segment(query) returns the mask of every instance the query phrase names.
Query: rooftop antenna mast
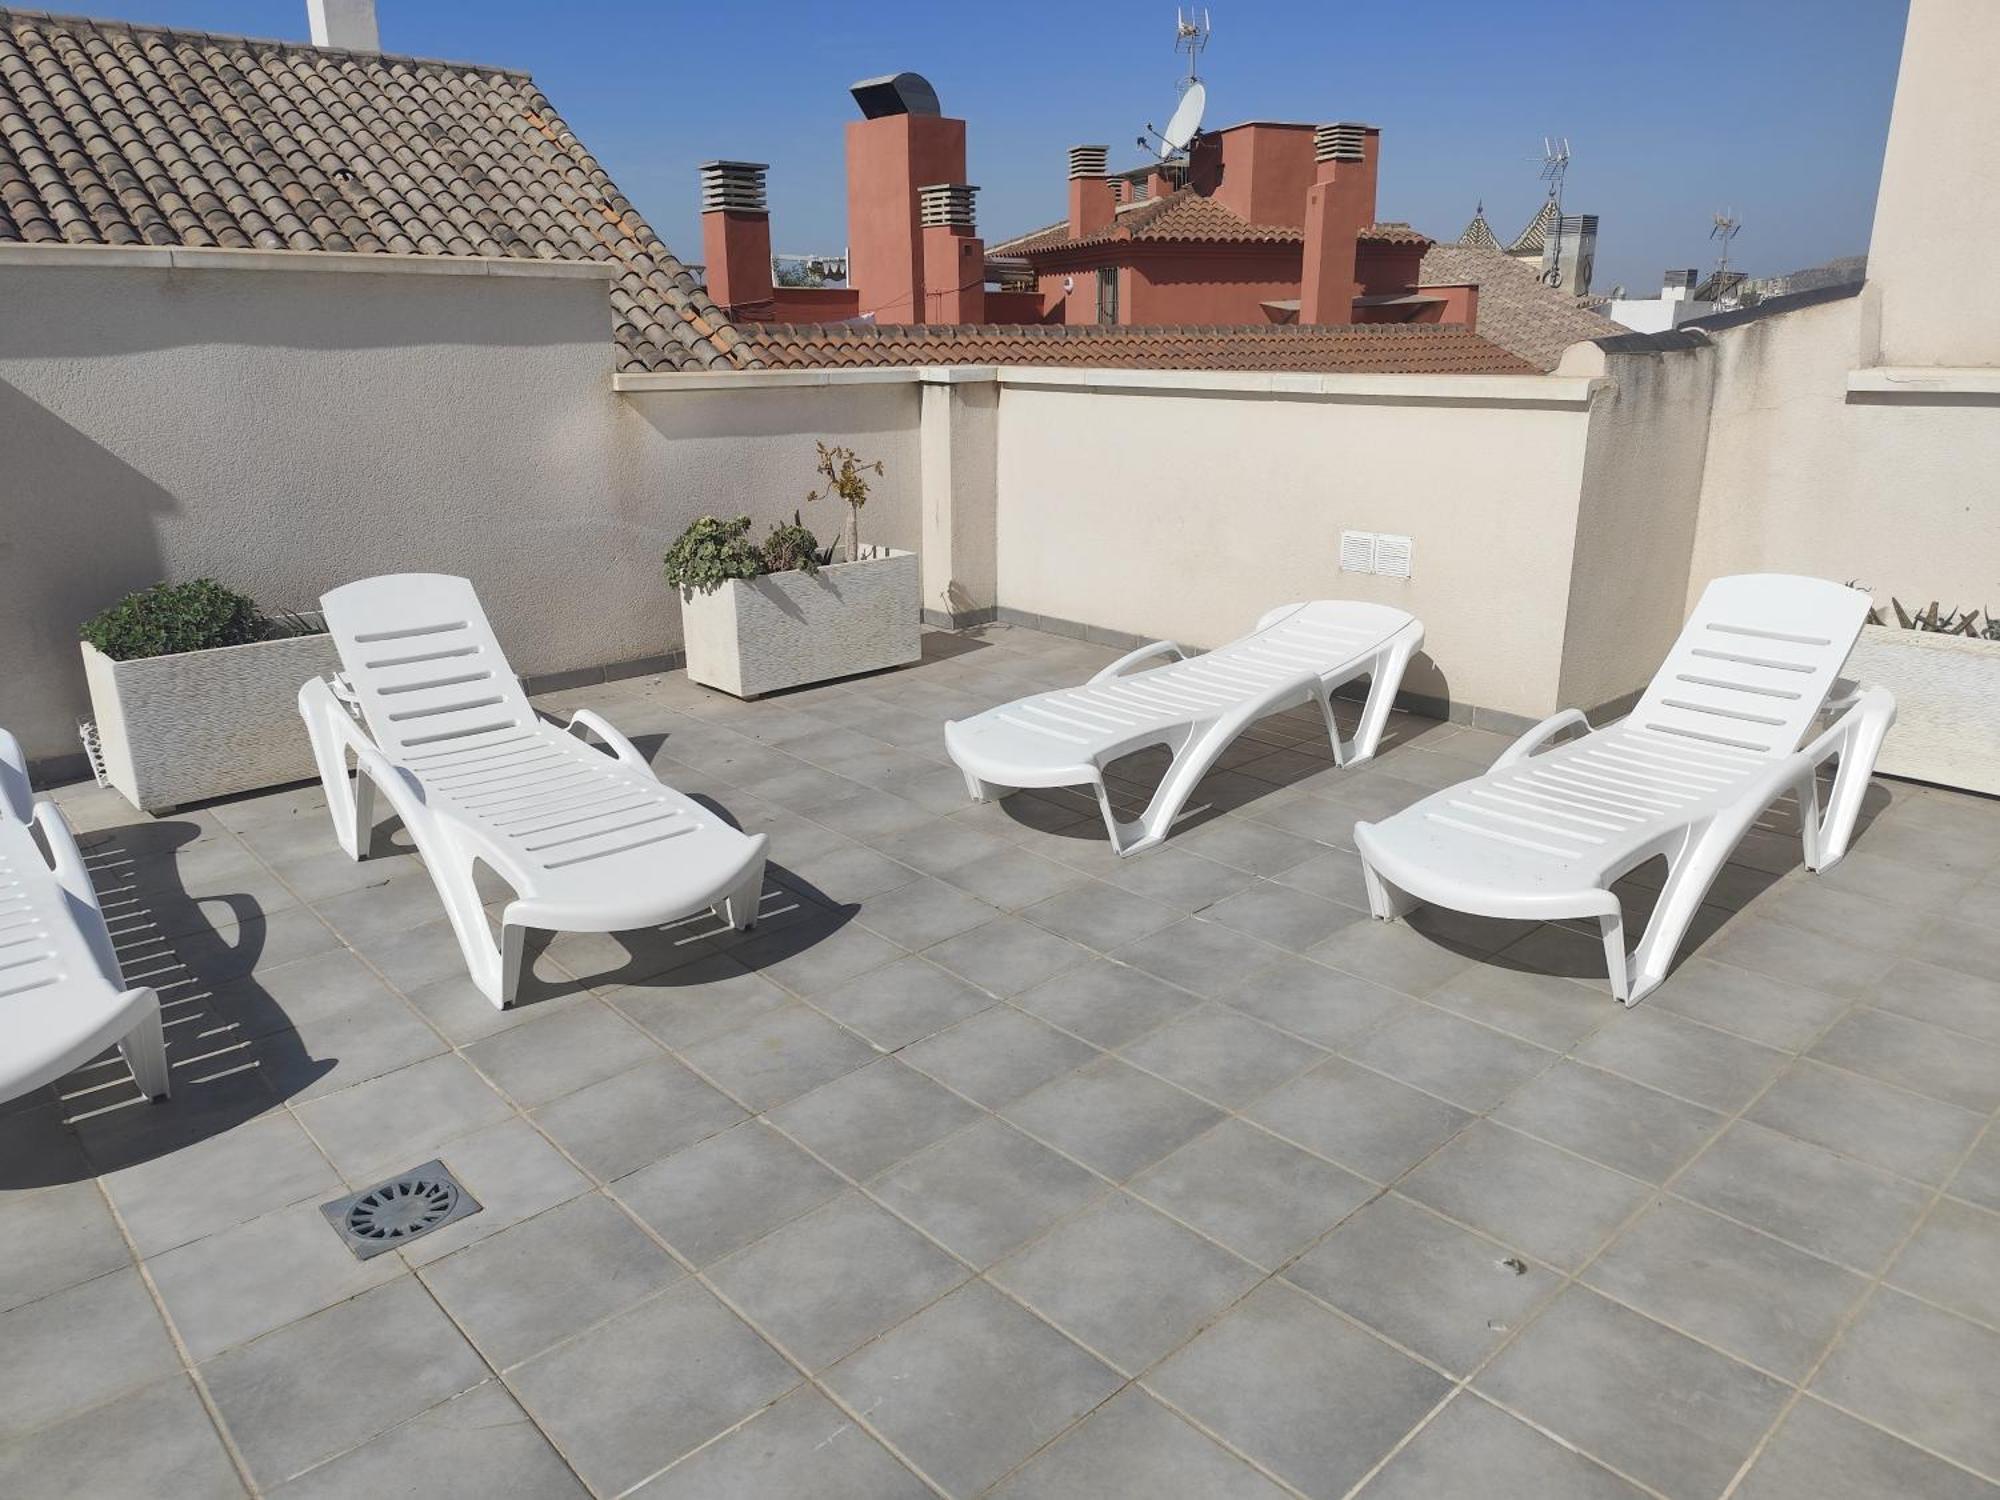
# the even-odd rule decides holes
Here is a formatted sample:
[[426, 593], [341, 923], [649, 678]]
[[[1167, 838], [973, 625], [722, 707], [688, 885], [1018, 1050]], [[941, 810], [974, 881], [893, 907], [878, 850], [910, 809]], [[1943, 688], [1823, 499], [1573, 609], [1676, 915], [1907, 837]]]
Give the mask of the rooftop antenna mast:
[[1719, 251], [1716, 266], [1716, 276], [1720, 292], [1720, 280], [1727, 273], [1731, 242], [1741, 228], [1741, 220], [1726, 208], [1713, 215], [1713, 224], [1710, 239], [1719, 243]]
[[1556, 288], [1561, 286], [1562, 192], [1571, 155], [1568, 139], [1545, 137], [1543, 160], [1539, 178], [1549, 183], [1547, 203], [1553, 207], [1553, 238], [1547, 257], [1547, 269], [1542, 272], [1541, 279], [1548, 286]]
[[1149, 122], [1136, 142], [1141, 149], [1154, 152], [1162, 163], [1180, 157], [1199, 132], [1205, 106], [1205, 86], [1197, 74], [1197, 59], [1208, 43], [1211, 33], [1208, 10], [1182, 10], [1177, 7], [1175, 48], [1188, 56], [1186, 75], [1178, 82], [1180, 100], [1165, 129], [1160, 131]]
[[1184, 51], [1188, 54], [1187, 74], [1178, 86], [1184, 94], [1190, 86], [1200, 82], [1196, 69], [1198, 56], [1206, 47], [1212, 30], [1208, 11], [1205, 7], [1198, 15], [1191, 9], [1184, 13], [1177, 6], [1176, 52]]

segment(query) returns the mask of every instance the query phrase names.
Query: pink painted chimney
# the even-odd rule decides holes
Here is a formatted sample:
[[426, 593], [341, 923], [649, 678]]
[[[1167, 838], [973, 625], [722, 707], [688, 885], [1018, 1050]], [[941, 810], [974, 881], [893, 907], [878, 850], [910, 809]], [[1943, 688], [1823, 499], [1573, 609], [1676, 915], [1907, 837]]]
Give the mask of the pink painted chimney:
[[771, 321], [774, 315], [771, 244], [765, 186], [766, 164], [719, 160], [700, 163], [702, 236], [709, 296], [733, 318], [750, 321]]
[[1072, 146], [1069, 151], [1069, 203], [1068, 226], [1071, 239], [1079, 239], [1096, 234], [1110, 227], [1116, 219], [1116, 200], [1106, 174], [1108, 162], [1108, 147], [1101, 145]]
[[920, 220], [920, 187], [929, 184], [961, 184], [965, 176], [966, 122], [942, 116], [934, 90], [917, 74], [903, 73], [857, 83], [850, 89], [865, 117], [846, 126], [848, 192], [849, 284], [856, 290], [859, 315], [882, 324], [908, 324], [926, 319], [926, 252]]
[[968, 184], [932, 184], [919, 188], [920, 222], [923, 256], [924, 322], [932, 324], [975, 324], [985, 321], [985, 261], [983, 241], [976, 236], [973, 199], [978, 187]]
[[1379, 129], [1361, 124], [1342, 123], [1322, 126], [1315, 131], [1316, 180], [1307, 191], [1299, 320], [1303, 324], [1344, 324], [1353, 321], [1353, 301], [1360, 291], [1356, 275], [1357, 238], [1375, 222]]

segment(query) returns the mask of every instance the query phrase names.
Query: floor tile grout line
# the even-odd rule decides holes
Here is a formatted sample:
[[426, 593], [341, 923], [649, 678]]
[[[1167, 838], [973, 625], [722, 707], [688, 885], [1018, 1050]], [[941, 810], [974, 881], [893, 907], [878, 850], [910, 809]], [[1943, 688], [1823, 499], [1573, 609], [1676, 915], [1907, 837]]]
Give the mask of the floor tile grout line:
[[[1654, 1206], [1652, 1199], [1656, 1194], [1671, 1191], [1671, 1184], [1687, 1171], [1744, 1116], [1775, 1082], [1778, 1074], [1774, 1073], [1757, 1093], [1732, 1114], [1673, 1172], [1656, 1187], [1650, 1187], [1640, 1198], [1634, 1209], [1598, 1240], [1596, 1248], [1574, 1267], [1563, 1269], [1561, 1282], [1533, 1311], [1483, 1355], [1467, 1373], [1458, 1380], [1457, 1389], [1470, 1389], [1476, 1379], [1496, 1363], [1506, 1351], [1516, 1345], [1559, 1299], [1573, 1287], [1580, 1285], [1595, 1295], [1604, 1295], [1582, 1281], [1582, 1277], [1610, 1246], [1618, 1242], [1629, 1229]], [[1746, 1363], [1702, 1340], [1692, 1340], [1724, 1358], [1749, 1368]], [[1414, 1441], [1417, 1435], [1428, 1422], [1429, 1418], [1404, 1436], [1398, 1445], [1399, 1449]], [[1760, 1436], [1758, 1447], [1774, 1431], [1786, 1408], [1777, 1415]], [[1669, 1326], [1634, 1308], [1630, 1311], [1662, 1327]], [[1596, 1455], [1579, 1446], [1576, 1450], [1595, 1460]], [[1512, 1414], [1512, 1409], [1495, 1400], [1498, 1405]], [[1690, 1337], [1676, 1329], [1669, 1329], [1683, 1337]], [[1604, 1462], [1604, 1466], [1618, 1472], [1614, 1466]], [[1829, 1347], [1838, 1340], [1830, 1338]], [[1616, 1017], [1614, 1013], [1605, 1024]]]
[[[1797, 1383], [1795, 1390], [1718, 1498], [1727, 1500], [1733, 1495], [1783, 1423], [1804, 1396], [1865, 1311], [1877, 1301], [1884, 1289], [1901, 1292], [1886, 1280], [1898, 1260], [1932, 1216], [1944, 1195], [1939, 1187], [1887, 1256], [1863, 1293], [1847, 1308], [1808, 1371]], [[1910, 1446], [1975, 1474], [1971, 1466], [1947, 1457], [1919, 1440], [1871, 1421], [1867, 1424], [1889, 1433]], [[1993, 1129], [1997, 1112], [1963, 1149], [1953, 1169], [1954, 1176]], [[2000, 1483], [1994, 1475], [1980, 1475], [1989, 1482]], [[1825, 1404], [1847, 1411], [1828, 1399]]]
[[219, 1405], [170, 1312], [146, 1259], [141, 1256], [127, 1221], [100, 1176], [95, 1183], [132, 1259], [132, 1262], [180, 1362], [183, 1374], [192, 1386], [208, 1420], [247, 1493], [253, 1497], [264, 1494], [221, 1411]]

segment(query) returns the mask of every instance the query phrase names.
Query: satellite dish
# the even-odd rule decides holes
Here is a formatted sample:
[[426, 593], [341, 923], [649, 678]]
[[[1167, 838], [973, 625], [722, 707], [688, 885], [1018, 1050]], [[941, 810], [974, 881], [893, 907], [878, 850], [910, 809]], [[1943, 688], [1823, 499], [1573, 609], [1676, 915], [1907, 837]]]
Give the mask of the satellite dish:
[[1205, 105], [1205, 87], [1200, 81], [1191, 81], [1186, 89], [1168, 125], [1160, 137], [1159, 156], [1163, 160], [1175, 155], [1185, 149], [1198, 131], [1202, 121]]

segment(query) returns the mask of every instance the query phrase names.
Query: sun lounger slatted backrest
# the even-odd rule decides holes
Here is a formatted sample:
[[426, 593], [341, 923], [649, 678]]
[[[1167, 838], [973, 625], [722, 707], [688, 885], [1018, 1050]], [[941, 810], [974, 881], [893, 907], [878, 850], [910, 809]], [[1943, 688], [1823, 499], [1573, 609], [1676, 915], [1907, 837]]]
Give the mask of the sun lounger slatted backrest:
[[537, 721], [468, 580], [445, 575], [412, 574], [370, 579], [340, 587], [323, 596], [322, 605], [342, 660], [345, 677], [376, 740], [392, 761], [415, 769], [452, 753], [464, 741], [477, 737], [496, 747], [506, 742], [505, 730], [527, 735]]
[[1703, 747], [1769, 758], [1796, 748], [1820, 711], [1857, 636], [1867, 610], [1867, 595], [1825, 580], [1776, 575], [1744, 575], [1717, 580], [1708, 587], [1667, 658], [1626, 723], [1698, 753]]

